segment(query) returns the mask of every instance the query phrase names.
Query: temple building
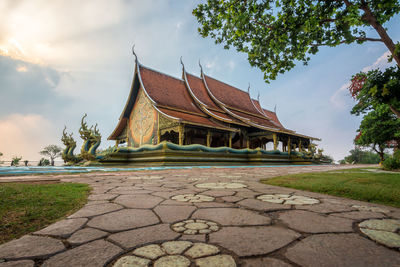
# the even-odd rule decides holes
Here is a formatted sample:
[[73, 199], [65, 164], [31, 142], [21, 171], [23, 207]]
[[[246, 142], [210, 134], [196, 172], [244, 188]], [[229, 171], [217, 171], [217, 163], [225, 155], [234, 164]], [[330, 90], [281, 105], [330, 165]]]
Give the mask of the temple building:
[[135, 54], [136, 62], [134, 76], [128, 99], [121, 115], [117, 126], [108, 139], [116, 141], [116, 146], [123, 144], [133, 148], [138, 148], [144, 145], [156, 145], [165, 141], [181, 146], [196, 144], [211, 148], [224, 147], [235, 149], [257, 149], [266, 150], [268, 146], [271, 150], [285, 152], [289, 155], [295, 151], [302, 152], [310, 149], [313, 140], [320, 139], [297, 133], [284, 127], [277, 117], [276, 113], [263, 108], [258, 100], [251, 98], [250, 94], [207, 75], [203, 71], [200, 64], [201, 73], [200, 77], [187, 72], [182, 62], [182, 78], [176, 78], [144, 66], [140, 64]]

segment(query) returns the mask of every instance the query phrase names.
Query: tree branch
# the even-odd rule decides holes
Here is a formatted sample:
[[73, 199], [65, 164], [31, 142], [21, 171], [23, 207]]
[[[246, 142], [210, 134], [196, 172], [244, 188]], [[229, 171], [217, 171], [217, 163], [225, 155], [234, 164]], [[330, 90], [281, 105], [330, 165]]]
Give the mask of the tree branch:
[[[378, 38], [359, 37], [354, 37], [355, 40], [362, 41], [370, 41], [379, 42], [383, 42], [383, 40]], [[311, 44], [311, 46], [326, 46], [331, 44]], [[347, 42], [347, 40], [342, 40], [344, 41], [340, 41], [339, 44], [342, 44]]]

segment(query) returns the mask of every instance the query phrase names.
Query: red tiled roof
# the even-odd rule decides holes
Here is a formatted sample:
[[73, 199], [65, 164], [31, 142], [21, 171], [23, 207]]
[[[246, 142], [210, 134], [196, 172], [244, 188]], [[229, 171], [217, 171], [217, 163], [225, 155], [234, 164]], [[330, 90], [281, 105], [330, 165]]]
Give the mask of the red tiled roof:
[[263, 109], [264, 113], [268, 116], [267, 117], [271, 119], [282, 128], [284, 128], [284, 127], [279, 120], [275, 112], [270, 111], [265, 109]]
[[177, 108], [191, 112], [202, 114], [202, 111], [196, 106], [188, 92], [183, 81], [158, 72], [147, 68], [140, 65], [140, 73], [144, 87], [151, 98], [159, 105]]
[[245, 118], [250, 119], [250, 121], [257, 124], [261, 126], [265, 126], [271, 128], [278, 128], [279, 130], [279, 127], [267, 119], [268, 118], [263, 119], [263, 118], [246, 113], [234, 110], [229, 110], [233, 113], [237, 115]]
[[251, 113], [260, 114], [257, 110], [253, 105], [250, 100], [248, 93], [229, 85], [208, 76], [204, 75], [207, 85], [212, 94], [220, 101], [226, 105], [234, 108], [246, 111]]
[[217, 106], [214, 102], [210, 97], [207, 91], [201, 78], [194, 76], [190, 74], [186, 73], [188, 82], [195, 96], [203, 103], [209, 107], [217, 110], [221, 112], [223, 112], [221, 108]]
[[185, 113], [177, 111], [164, 108], [158, 108], [159, 110], [169, 116], [171, 116], [182, 120], [186, 122], [192, 123], [196, 125], [203, 125], [215, 128], [227, 128], [210, 120], [209, 118], [197, 115]]

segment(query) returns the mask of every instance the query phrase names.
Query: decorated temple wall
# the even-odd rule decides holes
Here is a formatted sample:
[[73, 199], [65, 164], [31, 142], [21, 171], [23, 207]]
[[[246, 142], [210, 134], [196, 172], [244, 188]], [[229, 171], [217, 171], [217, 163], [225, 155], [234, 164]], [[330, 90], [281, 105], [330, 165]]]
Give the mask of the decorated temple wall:
[[128, 128], [128, 132], [129, 146], [134, 147], [139, 147], [143, 145], [150, 144], [157, 144], [157, 131], [158, 119], [157, 112], [152, 105], [150, 101], [147, 97], [142, 88], [140, 88], [138, 94], [137, 98], [131, 113], [129, 117]]

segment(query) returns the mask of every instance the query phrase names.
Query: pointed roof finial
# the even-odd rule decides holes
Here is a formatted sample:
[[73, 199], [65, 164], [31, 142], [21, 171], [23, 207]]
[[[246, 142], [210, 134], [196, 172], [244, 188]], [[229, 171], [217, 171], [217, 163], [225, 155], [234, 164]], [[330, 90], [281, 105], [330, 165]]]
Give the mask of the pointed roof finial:
[[248, 89], [247, 89], [249, 96], [250, 94], [250, 84], [249, 82]]
[[132, 52], [135, 57], [135, 61], [138, 61], [138, 58], [134, 50], [135, 46], [135, 43], [132, 47]]
[[260, 92], [258, 90], [257, 101], [260, 102]]
[[183, 67], [184, 68], [185, 68], [184, 65], [182, 58], [182, 55], [180, 58], [180, 62]]
[[201, 74], [203, 74], [203, 69], [199, 58], [199, 62], [198, 62], [201, 70]]
[[274, 112], [275, 114], [276, 112], [276, 105], [275, 103]]

